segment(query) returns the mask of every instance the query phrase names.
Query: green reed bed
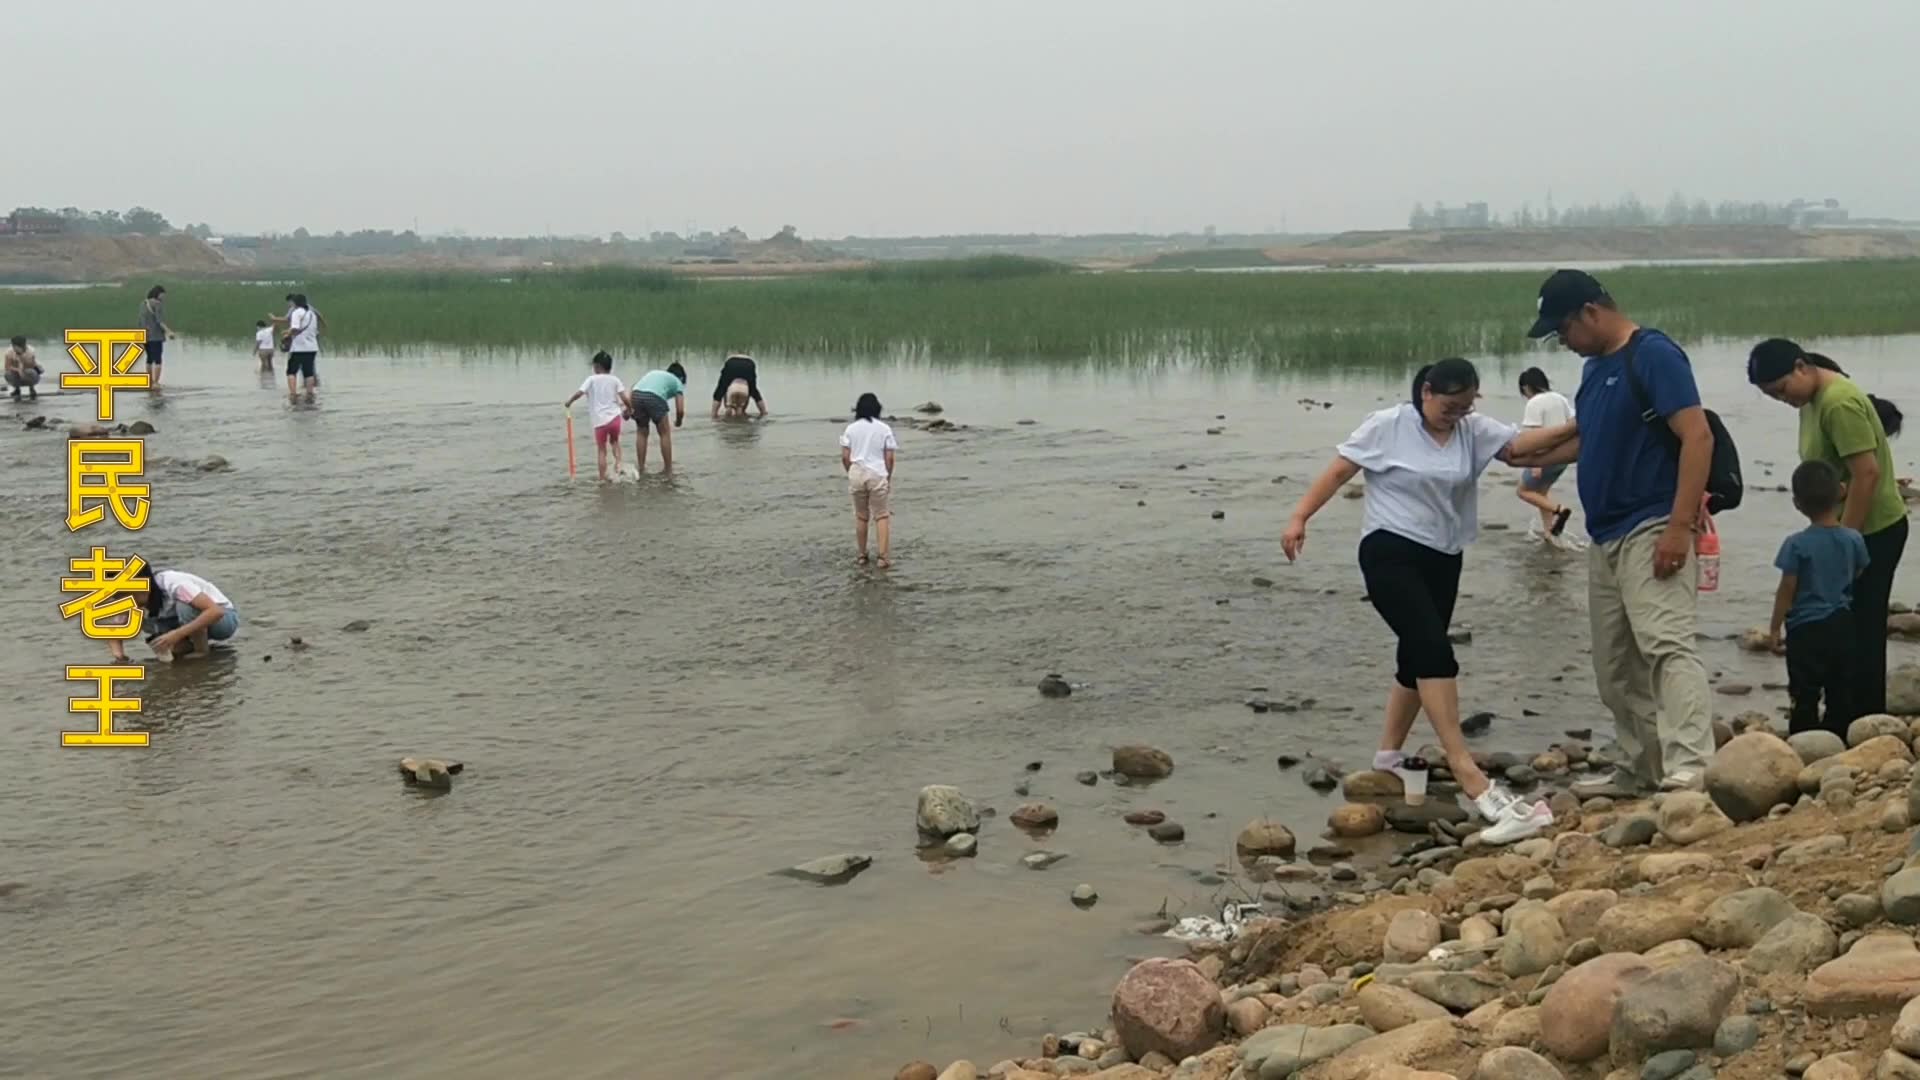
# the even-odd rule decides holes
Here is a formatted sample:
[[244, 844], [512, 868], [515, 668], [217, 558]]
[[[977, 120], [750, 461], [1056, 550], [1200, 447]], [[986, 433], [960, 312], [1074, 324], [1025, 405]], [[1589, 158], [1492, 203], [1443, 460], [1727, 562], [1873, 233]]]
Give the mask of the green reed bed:
[[[1036, 260], [993, 256], [985, 259], [891, 264], [856, 271], [772, 280], [698, 280], [656, 270], [614, 268], [493, 275], [474, 273], [363, 273], [311, 277], [299, 284], [328, 319], [328, 348], [381, 349], [418, 345], [473, 350], [554, 346], [860, 357], [909, 354], [934, 359], [1143, 362], [1175, 356], [1196, 364], [1299, 368], [1403, 365], [1410, 358], [1522, 352], [1540, 271], [1479, 272], [1087, 273]], [[1920, 261], [1627, 269], [1600, 274], [1634, 317], [1686, 338], [1872, 335], [1920, 331]], [[44, 342], [68, 327], [133, 324], [144, 283], [66, 291], [0, 292], [0, 334], [24, 333]], [[169, 280], [169, 322], [183, 334], [244, 342], [262, 314], [283, 309], [288, 286]]]

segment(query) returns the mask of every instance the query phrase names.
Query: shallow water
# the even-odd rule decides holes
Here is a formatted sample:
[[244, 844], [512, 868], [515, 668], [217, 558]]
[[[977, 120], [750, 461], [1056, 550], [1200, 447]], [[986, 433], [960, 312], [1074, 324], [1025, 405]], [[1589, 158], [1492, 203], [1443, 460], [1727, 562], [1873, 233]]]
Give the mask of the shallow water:
[[[1195, 878], [1228, 860], [1239, 825], [1270, 813], [1309, 839], [1332, 804], [1274, 766], [1275, 753], [1313, 750], [1357, 765], [1370, 750], [1393, 647], [1363, 598], [1352, 550], [1360, 503], [1337, 499], [1315, 524], [1304, 563], [1286, 567], [1275, 542], [1295, 496], [1364, 411], [1402, 392], [1399, 375], [1290, 380], [1034, 369], [826, 368], [762, 359], [774, 423], [715, 427], [698, 410], [678, 434], [679, 477], [600, 487], [581, 421], [582, 478], [566, 479], [559, 401], [584, 375], [576, 356], [323, 358], [324, 397], [295, 408], [239, 354], [185, 343], [169, 352], [169, 393], [120, 412], [156, 424], [149, 452], [182, 460], [224, 454], [231, 473], [154, 468], [156, 512], [138, 550], [209, 577], [237, 601], [245, 622], [235, 650], [202, 666], [156, 667], [143, 691], [155, 745], [144, 751], [62, 751], [64, 665], [103, 654], [55, 613], [63, 561], [98, 533], [66, 534], [62, 440], [0, 424], [13, 648], [0, 652], [0, 733], [10, 751], [0, 810], [0, 910], [9, 974], [0, 984], [0, 1073], [72, 1076], [882, 1076], [908, 1058], [992, 1060], [1032, 1049], [1040, 1032], [1096, 1025], [1128, 959], [1174, 948], [1132, 932], [1143, 917], [1209, 910], [1233, 891]], [[1582, 560], [1527, 546], [1509, 472], [1493, 470], [1482, 520], [1511, 524], [1470, 551], [1459, 619], [1476, 632], [1464, 654], [1466, 707], [1500, 713], [1484, 747], [1536, 750], [1568, 727], [1606, 727], [1587, 670]], [[934, 397], [966, 432], [902, 432], [894, 572], [854, 568], [833, 418], [870, 387], [899, 412]], [[1776, 544], [1795, 523], [1786, 496], [1759, 492], [1724, 523], [1726, 589], [1702, 603], [1702, 631], [1718, 636], [1765, 620]], [[1740, 439], [1755, 484], [1784, 481], [1793, 453], [1793, 415], [1741, 386], [1735, 345], [1695, 348], [1704, 383]], [[973, 861], [925, 863], [913, 851], [916, 789], [952, 782], [998, 806]], [[1832, 353], [1887, 397], [1920, 399], [1910, 340], [1832, 342]], [[1073, 772], [1106, 767], [1109, 746], [1137, 739], [1171, 751], [1177, 773], [1152, 789], [1079, 786]], [[768, 872], [838, 850], [872, 852], [875, 865], [847, 886], [813, 887]], [[402, 788], [393, 761], [411, 753], [469, 763], [451, 795], [427, 798]], [[1060, 806], [1059, 832], [1034, 842], [1004, 821], [1030, 761], [1034, 794]], [[1708, 642], [1709, 665], [1744, 683], [1785, 679], [1779, 665]], [[1152, 805], [1188, 826], [1186, 844], [1159, 848], [1118, 818]], [[1488, 411], [1517, 417], [1516, 360], [1489, 367]], [[1314, 707], [1256, 717], [1243, 704], [1257, 686]], [[1033, 684], [1051, 670], [1083, 684], [1069, 700], [1042, 700]], [[0, 409], [84, 420], [87, 398]], [[1039, 846], [1071, 854], [1044, 873], [1016, 861]], [[1774, 709], [1785, 695], [1758, 691], [1721, 709]], [[1066, 900], [1079, 881], [1102, 894], [1088, 912]], [[1546, 366], [1570, 388], [1575, 364], [1557, 353]]]

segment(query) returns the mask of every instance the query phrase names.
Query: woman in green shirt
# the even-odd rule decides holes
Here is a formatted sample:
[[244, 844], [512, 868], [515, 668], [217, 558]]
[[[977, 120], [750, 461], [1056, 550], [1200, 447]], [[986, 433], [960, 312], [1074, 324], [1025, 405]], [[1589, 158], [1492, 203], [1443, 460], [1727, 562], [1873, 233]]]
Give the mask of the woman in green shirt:
[[1907, 511], [1894, 470], [1889, 438], [1900, 433], [1903, 414], [1893, 403], [1866, 393], [1832, 360], [1784, 339], [1769, 339], [1752, 348], [1747, 372], [1751, 383], [1768, 396], [1799, 409], [1799, 450], [1802, 461], [1820, 460], [1839, 468], [1849, 483], [1840, 523], [1863, 534], [1872, 562], [1853, 585], [1852, 604], [1855, 622], [1856, 715], [1885, 713], [1887, 621], [1893, 579], [1908, 539]]

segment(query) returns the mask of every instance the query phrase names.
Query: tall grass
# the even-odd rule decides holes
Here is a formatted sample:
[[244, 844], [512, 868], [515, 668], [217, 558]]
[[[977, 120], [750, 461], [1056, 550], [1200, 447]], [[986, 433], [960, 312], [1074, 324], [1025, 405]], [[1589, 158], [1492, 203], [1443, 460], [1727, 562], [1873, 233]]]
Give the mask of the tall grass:
[[[775, 280], [697, 281], [659, 271], [615, 268], [511, 274], [367, 273], [315, 277], [299, 284], [328, 319], [327, 348], [382, 349], [420, 345], [476, 349], [569, 345], [656, 350], [744, 351], [825, 357], [918, 356], [933, 360], [1150, 362], [1177, 356], [1189, 363], [1285, 368], [1403, 366], [1409, 358], [1520, 352], [1542, 274], [1535, 271], [1453, 272], [1083, 273], [1039, 260], [995, 257], [951, 262], [889, 264], [860, 271]], [[1920, 261], [1625, 269], [1600, 274], [1631, 316], [1682, 337], [1872, 335], [1920, 331]], [[0, 334], [55, 339], [66, 327], [134, 325], [143, 288], [130, 286], [42, 292], [0, 292]], [[258, 317], [283, 310], [287, 284], [169, 281], [168, 321], [181, 333], [244, 342]]]

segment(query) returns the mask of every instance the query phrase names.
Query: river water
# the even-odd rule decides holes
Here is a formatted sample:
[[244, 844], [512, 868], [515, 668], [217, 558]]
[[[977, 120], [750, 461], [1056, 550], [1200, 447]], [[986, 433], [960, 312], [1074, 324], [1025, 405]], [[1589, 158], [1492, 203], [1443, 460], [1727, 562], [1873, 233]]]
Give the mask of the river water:
[[[143, 690], [151, 749], [62, 751], [66, 665], [105, 653], [55, 613], [63, 560], [96, 534], [63, 529], [64, 445], [57, 435], [0, 425], [11, 647], [0, 653], [0, 733], [10, 753], [0, 793], [1, 1075], [173, 1077], [882, 1076], [902, 1062], [1030, 1053], [1039, 1033], [1095, 1025], [1129, 959], [1174, 949], [1134, 928], [1156, 912], [1202, 913], [1234, 893], [1211, 879], [1246, 819], [1273, 814], [1311, 839], [1331, 805], [1273, 762], [1307, 750], [1359, 764], [1371, 748], [1393, 647], [1363, 598], [1353, 553], [1360, 503], [1337, 499], [1315, 524], [1304, 563], [1288, 568], [1275, 541], [1295, 497], [1362, 413], [1403, 393], [1401, 373], [1300, 378], [1099, 368], [811, 364], [762, 358], [773, 422], [717, 427], [699, 405], [678, 437], [678, 478], [598, 486], [583, 422], [580, 479], [566, 478], [560, 401], [585, 373], [581, 354], [323, 356], [324, 397], [298, 408], [240, 352], [183, 342], [169, 351], [168, 393], [120, 412], [156, 424], [149, 453], [182, 461], [223, 454], [231, 472], [154, 467], [155, 511], [138, 550], [210, 578], [238, 602], [245, 624], [233, 650], [204, 665], [155, 666]], [[1587, 674], [1583, 561], [1526, 544], [1509, 472], [1493, 470], [1482, 519], [1511, 524], [1470, 551], [1459, 619], [1476, 632], [1464, 654], [1466, 707], [1500, 714], [1485, 747], [1533, 751], [1571, 727], [1607, 727]], [[834, 421], [868, 388], [899, 414], [932, 397], [967, 431], [901, 431], [894, 572], [855, 568]], [[1703, 603], [1702, 631], [1719, 636], [1765, 620], [1777, 540], [1796, 525], [1787, 496], [1764, 492], [1725, 520], [1725, 589]], [[1793, 414], [1744, 387], [1737, 344], [1695, 347], [1703, 384], [1740, 439], [1755, 484], [1784, 482], [1794, 453]], [[999, 808], [973, 860], [945, 865], [916, 857], [912, 813], [919, 786], [955, 783]], [[1827, 343], [1865, 384], [1920, 402], [1915, 339]], [[1170, 751], [1176, 775], [1153, 788], [1081, 787], [1072, 776], [1136, 739]], [[1576, 361], [1545, 354], [1485, 365], [1488, 412], [1517, 417], [1513, 375], [1538, 360], [1571, 390]], [[844, 887], [813, 887], [769, 872], [841, 850], [872, 854], [873, 868]], [[430, 798], [402, 788], [393, 763], [409, 753], [467, 762], [453, 793]], [[1060, 830], [1037, 842], [1006, 824], [1020, 779], [1060, 808]], [[1709, 665], [1732, 681], [1784, 680], [1777, 664], [1709, 641]], [[1155, 806], [1187, 826], [1186, 844], [1160, 848], [1119, 818]], [[65, 395], [5, 410], [82, 420], [90, 399]], [[1253, 715], [1243, 703], [1261, 687], [1276, 701], [1314, 699], [1302, 712]], [[1041, 699], [1034, 683], [1051, 671], [1082, 685], [1068, 700]], [[1070, 857], [1041, 873], [1017, 861], [1042, 845]], [[1720, 707], [1774, 709], [1785, 695], [1760, 691]], [[1083, 881], [1102, 896], [1085, 912], [1066, 898]]]

